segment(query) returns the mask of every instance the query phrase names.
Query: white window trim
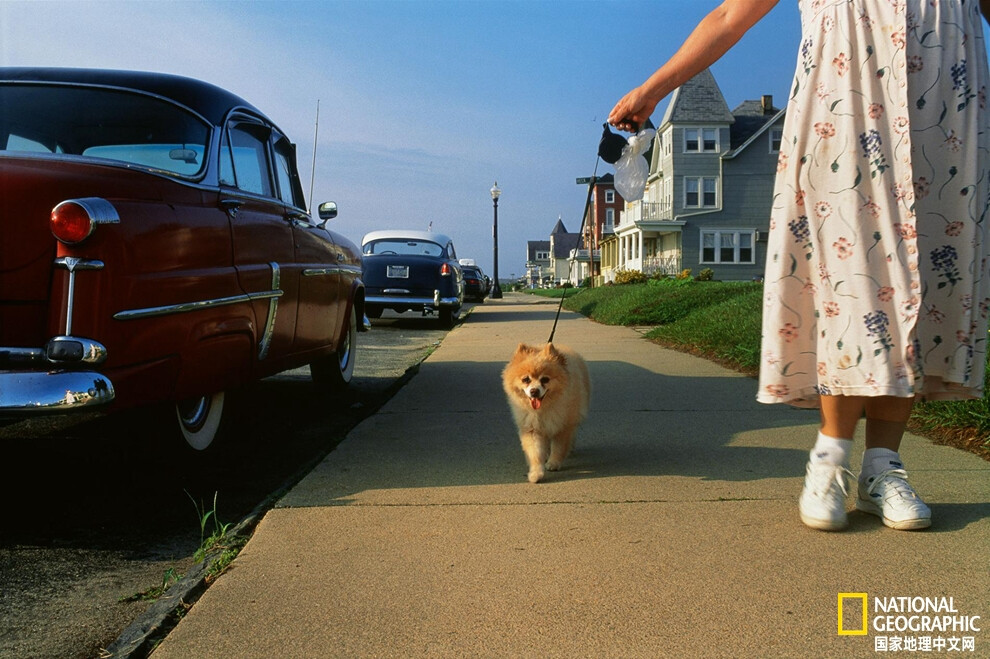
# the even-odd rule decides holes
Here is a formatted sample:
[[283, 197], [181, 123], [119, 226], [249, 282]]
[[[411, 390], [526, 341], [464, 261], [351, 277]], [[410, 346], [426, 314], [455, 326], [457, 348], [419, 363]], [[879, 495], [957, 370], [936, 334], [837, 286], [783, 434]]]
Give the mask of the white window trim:
[[605, 203], [615, 203], [615, 190], [611, 189], [607, 189], [605, 196]]
[[[682, 152], [686, 154], [706, 154], [721, 153], [720, 142], [721, 132], [718, 127], [708, 126], [687, 126], [682, 129]], [[688, 140], [687, 139], [688, 131], [698, 131], [699, 140], [698, 141], [698, 150], [689, 150], [687, 147]], [[713, 149], [704, 149], [704, 132], [707, 131], [714, 131], [715, 137], [715, 144]]]
[[[773, 149], [774, 143], [776, 141], [782, 144], [783, 136], [783, 131], [781, 127], [776, 127], [778, 128], [771, 127], [769, 131], [769, 140], [768, 145], [769, 153], [779, 153], [779, 149]], [[781, 136], [779, 139], [775, 140], [775, 133]]]
[[[705, 209], [718, 208], [720, 203], [719, 184], [719, 178], [711, 176], [684, 176], [682, 180], [682, 204], [683, 208], [699, 209]], [[704, 205], [704, 183], [707, 179], [715, 181], [715, 202], [712, 204]], [[694, 180], [698, 182], [698, 204], [694, 205], [687, 204], [688, 184], [688, 180]]]
[[[699, 264], [704, 265], [754, 265], [756, 261], [756, 247], [757, 229], [734, 229], [730, 228], [710, 229], [701, 228], [699, 232]], [[736, 236], [747, 234], [751, 236], [750, 247], [752, 260], [746, 261], [739, 260], [740, 241], [734, 238], [734, 246], [735, 258], [731, 261], [721, 261], [721, 252], [720, 243], [722, 233], [734, 234]], [[715, 260], [711, 261], [704, 260], [704, 234], [715, 234]]]

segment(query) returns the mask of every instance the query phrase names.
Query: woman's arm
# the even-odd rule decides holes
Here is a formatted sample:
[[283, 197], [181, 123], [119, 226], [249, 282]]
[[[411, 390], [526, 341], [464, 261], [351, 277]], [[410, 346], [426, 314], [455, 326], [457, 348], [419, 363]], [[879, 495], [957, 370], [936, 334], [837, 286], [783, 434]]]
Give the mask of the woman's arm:
[[[745, 32], [770, 11], [779, 0], [724, 0], [722, 4], [706, 16], [696, 27], [675, 54], [640, 86], [627, 93], [613, 108], [608, 119], [609, 123], [622, 130], [634, 131], [649, 118], [658, 103], [676, 88], [715, 62], [739, 40]], [[990, 0], [980, 0], [989, 5]]]

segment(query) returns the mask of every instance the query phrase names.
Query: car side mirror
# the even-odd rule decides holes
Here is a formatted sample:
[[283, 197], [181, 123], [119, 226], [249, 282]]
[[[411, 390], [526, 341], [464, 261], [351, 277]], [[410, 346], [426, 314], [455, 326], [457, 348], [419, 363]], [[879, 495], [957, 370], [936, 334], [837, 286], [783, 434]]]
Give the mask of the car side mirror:
[[333, 219], [337, 216], [338, 212], [336, 203], [332, 201], [328, 201], [320, 204], [318, 208], [318, 216], [322, 221], [320, 225], [323, 228], [329, 220]]

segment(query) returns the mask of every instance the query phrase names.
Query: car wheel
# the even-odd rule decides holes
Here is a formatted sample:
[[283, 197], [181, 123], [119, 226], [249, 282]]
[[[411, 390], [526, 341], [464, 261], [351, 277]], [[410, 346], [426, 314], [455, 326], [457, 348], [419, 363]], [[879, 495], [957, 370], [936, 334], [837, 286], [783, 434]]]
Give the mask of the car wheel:
[[366, 306], [365, 313], [369, 319], [376, 319], [380, 318], [383, 312], [383, 307], [374, 306], [368, 305], [370, 306]]
[[217, 439], [223, 435], [228, 424], [229, 413], [225, 415], [226, 403], [225, 393], [221, 391], [213, 394], [192, 398], [177, 402], [175, 406], [175, 413], [180, 433], [190, 447], [198, 451], [203, 451], [215, 443]]
[[459, 309], [456, 311], [448, 307], [446, 307], [439, 310], [439, 318], [441, 326], [447, 329], [452, 329], [457, 321]]
[[315, 361], [310, 365], [311, 375], [315, 383], [335, 390], [342, 390], [349, 385], [353, 377], [357, 344], [357, 322], [356, 309], [352, 309], [348, 316], [348, 331], [342, 342], [336, 351], [330, 355]]

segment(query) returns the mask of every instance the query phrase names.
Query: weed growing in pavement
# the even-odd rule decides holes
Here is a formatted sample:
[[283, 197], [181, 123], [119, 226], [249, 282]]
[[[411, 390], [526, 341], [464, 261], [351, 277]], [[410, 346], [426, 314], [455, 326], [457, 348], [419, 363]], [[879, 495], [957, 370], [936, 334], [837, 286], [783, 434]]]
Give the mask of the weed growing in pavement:
[[[208, 510], [203, 502], [197, 503], [190, 493], [186, 492], [193, 504], [200, 524], [201, 532], [201, 542], [193, 557], [195, 563], [200, 563], [212, 556], [207, 578], [214, 579], [226, 569], [246, 543], [247, 538], [234, 534], [227, 534], [231, 524], [223, 524], [218, 519], [216, 505], [218, 495], [215, 491], [212, 509]], [[212, 518], [212, 532], [207, 537], [207, 528]]]
[[124, 597], [119, 600], [121, 603], [143, 601], [153, 601], [161, 597], [170, 586], [181, 579], [182, 575], [177, 573], [174, 568], [170, 567], [164, 571], [161, 583], [146, 590], [135, 594], [128, 597]]

